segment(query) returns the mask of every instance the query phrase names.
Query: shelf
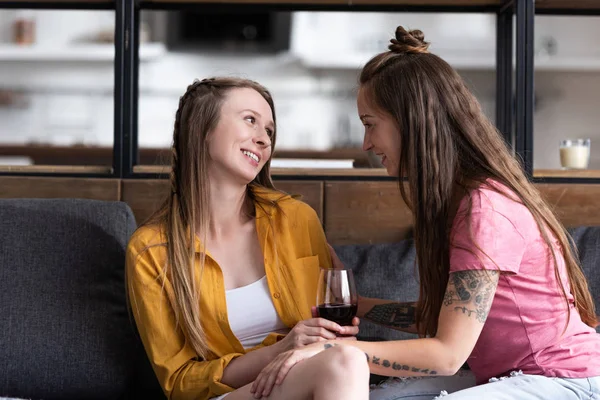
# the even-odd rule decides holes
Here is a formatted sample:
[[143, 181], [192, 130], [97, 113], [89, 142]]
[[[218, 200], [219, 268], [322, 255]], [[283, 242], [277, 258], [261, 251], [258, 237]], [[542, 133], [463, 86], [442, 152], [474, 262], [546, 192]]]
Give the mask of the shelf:
[[95, 9], [100, 10], [106, 10], [115, 9], [115, 0], [0, 0], [0, 8], [27, 9], [58, 9], [81, 10], [91, 10]]
[[376, 11], [403, 12], [470, 12], [493, 13], [500, 10], [508, 0], [139, 0], [141, 8], [156, 9], [178, 9], [200, 7], [217, 7], [222, 10], [226, 10], [231, 6], [253, 10], [257, 8], [282, 11]]
[[274, 4], [278, 5], [282, 4], [305, 5], [366, 5], [373, 6], [382, 5], [405, 6], [429, 6], [433, 7], [437, 6], [458, 8], [465, 7], [498, 6], [504, 4], [504, 0], [219, 0], [143, 0], [144, 3], [196, 3], [200, 4], [205, 3], [213, 4], [217, 3], [222, 4]]
[[[113, 62], [115, 55], [115, 46], [111, 43], [103, 44], [77, 44], [66, 47], [28, 46], [22, 46], [10, 44], [0, 44], [0, 61], [20, 62], [27, 61], [36, 61], [77, 62]], [[157, 58], [166, 53], [166, 47], [161, 43], [149, 43], [140, 45], [140, 61], [149, 61]]]
[[0, 172], [37, 173], [60, 173], [83, 174], [108, 174], [112, 173], [112, 167], [108, 166], [72, 166], [66, 165], [62, 166], [52, 165], [26, 165], [12, 166], [0, 165]]
[[[508, 3], [508, 0], [141, 0], [141, 3], [153, 4], [186, 3], [209, 4], [233, 4], [266, 5], [329, 6], [376, 6], [420, 7], [455, 9], [459, 10], [471, 8], [499, 8]], [[51, 7], [55, 5], [59, 7], [71, 6], [75, 8], [86, 8], [98, 6], [106, 8], [114, 6], [116, 0], [0, 0], [0, 4], [6, 3], [18, 7], [20, 3], [24, 4], [23, 8], [40, 5], [46, 7]], [[596, 10], [600, 11], [600, 1], [596, 0], [536, 0], [536, 10]]]
[[536, 10], [552, 9], [561, 10], [600, 10], [600, 1], [596, 0], [536, 0], [535, 4], [536, 6]]
[[[328, 54], [309, 56], [297, 56], [302, 64], [308, 68], [317, 69], [360, 69], [376, 54], [372, 53], [346, 53], [337, 55], [329, 53]], [[544, 58], [534, 59], [534, 67], [536, 71], [600, 71], [600, 56], [596, 57], [556, 57], [550, 59]], [[495, 55], [477, 55], [471, 54], [463, 56], [457, 55], [450, 52], [446, 54], [432, 50], [434, 54], [438, 55], [451, 65], [454, 69], [471, 70], [495, 70], [496, 66]]]
[[[377, 53], [346, 53], [337, 55], [329, 53], [311, 56], [307, 57], [303, 55], [299, 56], [300, 62], [308, 68], [321, 69], [360, 69]], [[460, 69], [488, 70], [495, 68], [495, 55], [472, 56], [464, 57], [439, 54], [442, 58], [455, 68]]]
[[[341, 177], [345, 176], [362, 177], [387, 177], [388, 175], [386, 169], [382, 168], [271, 168], [271, 175], [276, 176], [316, 176], [328, 176]], [[139, 165], [133, 167], [134, 173], [167, 174], [170, 172], [170, 166], [143, 165]]]
[[600, 178], [600, 170], [590, 170], [586, 169], [578, 170], [562, 170], [538, 169], [534, 171], [534, 177], [539, 178], [547, 177], [566, 178]]
[[116, 0], [3, 0], [3, 2], [7, 1], [16, 4], [23, 3], [28, 5], [32, 3], [43, 4], [70, 4], [68, 3], [75, 4], [114, 4]]
[[[268, 5], [292, 8], [296, 6], [300, 8], [307, 7], [319, 7], [324, 8], [331, 7], [339, 9], [345, 6], [349, 8], [354, 6], [363, 8], [368, 7], [376, 8], [378, 7], [419, 8], [435, 10], [437, 8], [445, 10], [470, 11], [478, 9], [483, 10], [497, 11], [510, 2], [509, 0], [141, 0], [142, 4], [212, 4], [225, 5], [229, 4], [246, 5]], [[600, 0], [535, 0], [536, 10], [542, 11], [546, 10], [553, 11], [600, 11]]]

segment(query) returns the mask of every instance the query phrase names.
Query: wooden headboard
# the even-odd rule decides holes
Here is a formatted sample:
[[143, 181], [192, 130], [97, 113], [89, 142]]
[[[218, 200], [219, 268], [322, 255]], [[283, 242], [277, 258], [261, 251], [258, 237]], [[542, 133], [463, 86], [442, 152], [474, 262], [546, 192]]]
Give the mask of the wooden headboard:
[[[284, 180], [275, 180], [277, 188], [292, 194], [298, 194], [316, 210], [323, 223], [328, 240], [333, 244], [359, 244], [393, 242], [405, 238], [412, 229], [412, 217], [401, 197], [396, 182], [389, 181], [347, 180]], [[143, 221], [160, 203], [169, 189], [167, 180], [129, 180], [85, 178], [7, 177], [0, 177], [0, 198], [58, 198], [71, 197], [121, 201], [128, 202], [139, 222]], [[600, 184], [536, 184], [542, 195], [552, 206], [562, 222], [568, 227], [587, 225], [600, 225]]]

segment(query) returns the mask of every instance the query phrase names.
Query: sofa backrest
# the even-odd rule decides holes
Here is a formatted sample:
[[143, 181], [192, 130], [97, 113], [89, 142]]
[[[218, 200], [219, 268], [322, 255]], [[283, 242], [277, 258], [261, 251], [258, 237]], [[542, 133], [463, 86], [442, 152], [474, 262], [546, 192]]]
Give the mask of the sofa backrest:
[[0, 312], [2, 323], [2, 336], [0, 350], [0, 396], [52, 399], [93, 399], [122, 398], [132, 377], [136, 344], [135, 336], [126, 306], [123, 270], [126, 245], [136, 226], [132, 212], [125, 203], [70, 199], [0, 199]]
[[[397, 243], [366, 245], [348, 245], [334, 246], [337, 253], [346, 266], [354, 271], [358, 292], [363, 296], [389, 299], [399, 301], [412, 301], [418, 298], [419, 290], [415, 248], [412, 240], [408, 239]], [[597, 311], [600, 312], [600, 226], [569, 229], [580, 255], [581, 263], [592, 293]], [[415, 337], [415, 335], [395, 331], [361, 320], [360, 336], [367, 339], [380, 340], [406, 339]]]
[[[600, 227], [597, 226], [593, 227], [582, 227], [574, 228], [569, 230], [574, 241], [576, 249], [577, 249], [583, 270], [588, 282], [589, 287], [595, 304], [597, 314], [600, 314]], [[599, 326], [596, 331], [600, 331]]]

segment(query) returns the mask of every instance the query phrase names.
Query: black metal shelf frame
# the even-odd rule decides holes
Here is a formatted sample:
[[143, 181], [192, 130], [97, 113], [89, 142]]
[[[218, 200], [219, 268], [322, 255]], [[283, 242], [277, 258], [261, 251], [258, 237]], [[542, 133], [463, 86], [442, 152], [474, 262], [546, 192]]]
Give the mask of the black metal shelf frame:
[[[600, 9], [591, 10], [581, 9], [549, 9], [535, 10], [535, 0], [507, 0], [500, 6], [479, 6], [371, 5], [333, 5], [289, 3], [279, 4], [240, 4], [173, 2], [158, 2], [139, 0], [123, 0], [88, 2], [41, 1], [0, 1], [0, 8], [75, 9], [115, 9], [114, 122], [113, 167], [111, 174], [84, 174], [9, 172], [0, 172], [0, 175], [103, 177], [128, 178], [160, 178], [165, 176], [160, 174], [135, 173], [133, 169], [139, 159], [138, 136], [139, 68], [139, 32], [141, 9], [158, 10], [187, 9], [204, 10], [227, 9], [235, 6], [237, 10], [244, 8], [255, 10], [264, 9], [279, 11], [326, 11], [461, 12], [495, 13], [497, 17], [496, 88], [496, 125], [522, 162], [525, 172], [534, 181], [552, 183], [600, 183], [600, 178], [533, 178], [533, 154], [534, 22], [535, 14], [600, 15]], [[516, 68], [513, 72], [513, 15], [516, 22]], [[302, 180], [320, 178], [290, 175], [278, 178]], [[386, 180], [381, 177], [353, 177], [358, 180]], [[330, 177], [340, 181], [340, 177]]]

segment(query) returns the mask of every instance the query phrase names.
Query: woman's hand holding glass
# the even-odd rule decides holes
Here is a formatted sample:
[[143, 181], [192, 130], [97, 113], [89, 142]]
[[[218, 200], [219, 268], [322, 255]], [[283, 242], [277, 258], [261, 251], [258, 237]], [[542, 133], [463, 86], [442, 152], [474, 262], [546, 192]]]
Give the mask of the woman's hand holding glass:
[[358, 304], [358, 296], [352, 270], [343, 268], [345, 267], [331, 246], [329, 246], [333, 268], [329, 268], [321, 269], [319, 279], [317, 293], [317, 312], [319, 316], [334, 322], [342, 326], [346, 326], [353, 327], [357, 325], [355, 320]]
[[[316, 317], [310, 319], [298, 322], [294, 327], [278, 344], [282, 347], [282, 351], [286, 351], [299, 348], [313, 343], [336, 339], [339, 335], [353, 338], [358, 332], [358, 319], [355, 320], [353, 326], [342, 326], [332, 321], [322, 318]], [[313, 316], [315, 316], [315, 310], [313, 307]]]

